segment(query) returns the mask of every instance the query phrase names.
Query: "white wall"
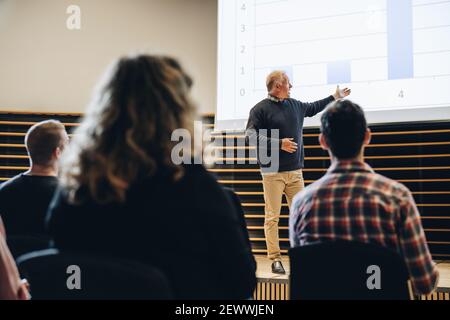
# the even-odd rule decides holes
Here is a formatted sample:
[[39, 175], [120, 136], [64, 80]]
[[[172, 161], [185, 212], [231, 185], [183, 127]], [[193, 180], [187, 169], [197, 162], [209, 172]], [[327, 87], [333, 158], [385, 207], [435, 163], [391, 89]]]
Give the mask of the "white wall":
[[[4, 0], [0, 0], [0, 110], [27, 111], [83, 112], [91, 96], [94, 85], [110, 62], [120, 55], [139, 52], [158, 53], [166, 53], [178, 58], [195, 80], [193, 95], [201, 113], [214, 112], [216, 103], [216, 68], [217, 0]], [[67, 30], [66, 21], [69, 16], [65, 11], [70, 4], [78, 5], [81, 9], [81, 30]]]

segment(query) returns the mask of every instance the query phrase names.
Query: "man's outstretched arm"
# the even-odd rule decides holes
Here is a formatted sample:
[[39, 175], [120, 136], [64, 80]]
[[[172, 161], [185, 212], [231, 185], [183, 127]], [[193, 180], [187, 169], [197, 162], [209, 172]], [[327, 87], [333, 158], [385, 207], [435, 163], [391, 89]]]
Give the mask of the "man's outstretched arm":
[[347, 88], [341, 89], [338, 85], [335, 92], [327, 98], [310, 103], [302, 103], [305, 111], [305, 116], [307, 117], [311, 117], [315, 115], [325, 109], [326, 106], [333, 101], [336, 100], [344, 98], [350, 95], [351, 93], [351, 89]]

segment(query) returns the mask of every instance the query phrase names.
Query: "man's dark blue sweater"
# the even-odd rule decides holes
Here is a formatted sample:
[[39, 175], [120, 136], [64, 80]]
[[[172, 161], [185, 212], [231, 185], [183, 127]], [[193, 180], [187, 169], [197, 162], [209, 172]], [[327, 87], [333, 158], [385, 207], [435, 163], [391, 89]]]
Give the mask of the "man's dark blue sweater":
[[[304, 167], [303, 129], [304, 117], [311, 117], [322, 111], [330, 102], [334, 101], [334, 97], [330, 96], [326, 98], [312, 103], [306, 103], [290, 98], [279, 101], [273, 97], [269, 97], [261, 101], [251, 109], [249, 118], [247, 124], [246, 135], [250, 143], [258, 141], [258, 148], [267, 148], [271, 150], [279, 150], [279, 165], [277, 166], [272, 163], [263, 163], [260, 158], [260, 149], [258, 149], [258, 162], [261, 168], [262, 172], [282, 172], [300, 169]], [[284, 138], [292, 138], [298, 145], [298, 149], [293, 153], [289, 153], [281, 150], [281, 140]], [[275, 138], [271, 132], [272, 129], [278, 129], [279, 135]], [[267, 132], [261, 132], [260, 129], [267, 129]]]

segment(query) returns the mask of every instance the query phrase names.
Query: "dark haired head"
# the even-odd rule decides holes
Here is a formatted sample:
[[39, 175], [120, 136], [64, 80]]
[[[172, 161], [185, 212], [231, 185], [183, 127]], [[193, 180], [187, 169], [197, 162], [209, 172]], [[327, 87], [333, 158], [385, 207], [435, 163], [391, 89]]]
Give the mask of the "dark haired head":
[[165, 56], [162, 57], [162, 58], [168, 65], [177, 70], [181, 73], [183, 77], [188, 88], [191, 88], [193, 84], [193, 80], [192, 79], [182, 68], [179, 62], [175, 59], [171, 57]]
[[32, 163], [36, 165], [47, 166], [51, 166], [55, 160], [53, 157], [54, 151], [58, 148], [62, 151], [68, 140], [64, 125], [60, 122], [56, 120], [47, 120], [35, 124], [31, 127], [29, 129], [25, 137], [25, 144]]
[[340, 101], [333, 102], [328, 106], [321, 118], [321, 132], [330, 150], [335, 157], [339, 159], [352, 159], [359, 155], [364, 141], [367, 128], [367, 123], [362, 108], [358, 105], [348, 100], [338, 100]]

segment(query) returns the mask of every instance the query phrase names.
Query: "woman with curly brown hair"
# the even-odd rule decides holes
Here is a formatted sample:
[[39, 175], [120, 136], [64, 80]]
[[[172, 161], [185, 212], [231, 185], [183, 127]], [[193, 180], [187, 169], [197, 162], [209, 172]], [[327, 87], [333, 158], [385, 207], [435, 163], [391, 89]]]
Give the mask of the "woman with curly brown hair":
[[192, 132], [195, 109], [189, 98], [189, 91], [192, 81], [176, 60], [168, 57], [142, 55], [120, 59], [107, 74], [105, 79], [63, 157], [61, 168], [61, 185], [49, 209], [48, 226], [58, 248], [62, 250], [104, 254], [137, 260], [157, 267], [168, 276], [177, 299], [237, 299], [250, 297], [255, 285], [255, 273], [253, 257], [239, 223], [239, 217], [223, 190], [202, 165], [186, 164], [176, 165], [171, 158], [171, 152], [176, 143], [171, 140], [172, 132], [177, 129], [185, 129]]

